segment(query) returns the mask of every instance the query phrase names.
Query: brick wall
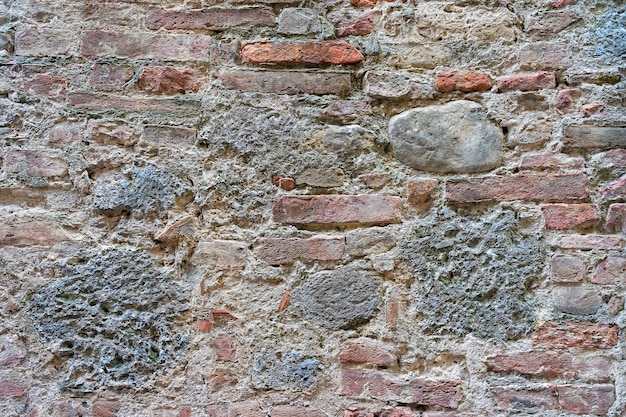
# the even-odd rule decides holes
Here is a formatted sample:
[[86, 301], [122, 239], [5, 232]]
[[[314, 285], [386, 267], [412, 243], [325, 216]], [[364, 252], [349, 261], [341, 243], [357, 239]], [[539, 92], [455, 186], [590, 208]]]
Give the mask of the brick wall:
[[626, 285], [626, 66], [626, 8], [618, 0], [450, 0], [446, 1], [330, 0], [156, 0], [66, 1], [0, 1], [0, 411], [1, 416], [346, 417], [626, 416], [626, 386], [624, 289]]

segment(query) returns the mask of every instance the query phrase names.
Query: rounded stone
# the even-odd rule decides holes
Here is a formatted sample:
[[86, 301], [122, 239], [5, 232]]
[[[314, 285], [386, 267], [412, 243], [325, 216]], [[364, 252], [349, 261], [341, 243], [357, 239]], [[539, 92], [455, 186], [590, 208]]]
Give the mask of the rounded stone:
[[389, 125], [389, 135], [395, 156], [399, 161], [415, 169], [443, 173], [456, 173], [486, 171], [501, 165], [501, 148], [503, 141], [503, 135], [500, 129], [488, 120], [484, 108], [475, 102], [464, 100], [460, 100], [441, 105], [409, 110], [393, 117]]

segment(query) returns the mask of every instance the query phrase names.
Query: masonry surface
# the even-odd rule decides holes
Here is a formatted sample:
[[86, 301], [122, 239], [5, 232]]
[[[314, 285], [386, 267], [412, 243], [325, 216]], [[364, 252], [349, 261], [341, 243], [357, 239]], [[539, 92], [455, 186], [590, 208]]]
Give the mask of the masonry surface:
[[0, 0], [0, 417], [518, 417], [626, 416], [626, 241], [626, 7], [622, 0], [229, 0]]

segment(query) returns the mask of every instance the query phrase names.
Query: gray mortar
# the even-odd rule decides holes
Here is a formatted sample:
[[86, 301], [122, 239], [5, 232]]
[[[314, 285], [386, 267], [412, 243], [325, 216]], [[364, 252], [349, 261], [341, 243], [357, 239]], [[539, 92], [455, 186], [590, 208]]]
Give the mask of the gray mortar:
[[173, 281], [168, 271], [158, 267], [154, 259], [134, 248], [107, 248], [96, 254], [85, 264], [66, 265], [67, 276], [40, 288], [32, 295], [31, 318], [41, 340], [53, 354], [64, 361], [65, 371], [62, 384], [63, 388], [80, 391], [90, 391], [102, 386], [123, 387], [138, 387], [150, 379], [155, 372], [173, 367], [186, 350], [188, 336], [184, 324], [184, 317], [189, 307], [186, 293], [180, 284]]
[[463, 216], [444, 209], [427, 223], [424, 221], [413, 229], [402, 245], [402, 257], [415, 273], [415, 281], [412, 290], [421, 318], [418, 325], [427, 333], [463, 335], [472, 333], [476, 336], [499, 340], [514, 339], [527, 334], [533, 329], [535, 320], [528, 296], [529, 285], [541, 274], [544, 257], [544, 243], [539, 235], [527, 234], [519, 228], [514, 211], [495, 209], [483, 215]]

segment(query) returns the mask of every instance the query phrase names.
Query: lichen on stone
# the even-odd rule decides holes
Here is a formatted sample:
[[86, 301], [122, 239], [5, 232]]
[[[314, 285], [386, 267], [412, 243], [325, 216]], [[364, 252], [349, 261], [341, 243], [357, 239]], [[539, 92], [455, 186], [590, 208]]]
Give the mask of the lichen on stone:
[[185, 329], [185, 316], [189, 308], [185, 293], [181, 285], [175, 281], [167, 270], [158, 267], [155, 259], [135, 248], [116, 247], [104, 249], [94, 254], [86, 263], [75, 265], [65, 265], [66, 277], [52, 282], [40, 288], [32, 295], [31, 318], [42, 343], [58, 358], [64, 362], [63, 387], [71, 390], [90, 391], [102, 386], [121, 387], [137, 387], [148, 381], [154, 373], [174, 366], [186, 349], [188, 335]]
[[534, 328], [535, 320], [529, 294], [530, 285], [541, 273], [544, 256], [544, 244], [540, 235], [524, 231], [519, 226], [514, 211], [499, 209], [494, 209], [482, 215], [460, 215], [444, 209], [427, 222], [423, 221], [413, 229], [403, 243], [402, 256], [413, 271], [415, 276], [412, 292], [420, 316], [417, 323], [425, 332], [432, 334], [449, 334], [463, 336], [471, 333], [479, 337], [501, 340], [514, 339], [527, 334]]

